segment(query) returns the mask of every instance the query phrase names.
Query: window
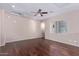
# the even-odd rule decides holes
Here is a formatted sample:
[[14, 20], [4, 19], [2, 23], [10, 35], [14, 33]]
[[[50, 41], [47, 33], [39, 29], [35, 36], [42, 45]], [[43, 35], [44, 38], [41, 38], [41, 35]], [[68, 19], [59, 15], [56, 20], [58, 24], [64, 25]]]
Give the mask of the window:
[[61, 20], [62, 21], [56, 21], [55, 24], [55, 31], [56, 33], [60, 33], [67, 32], [67, 25], [65, 21]]

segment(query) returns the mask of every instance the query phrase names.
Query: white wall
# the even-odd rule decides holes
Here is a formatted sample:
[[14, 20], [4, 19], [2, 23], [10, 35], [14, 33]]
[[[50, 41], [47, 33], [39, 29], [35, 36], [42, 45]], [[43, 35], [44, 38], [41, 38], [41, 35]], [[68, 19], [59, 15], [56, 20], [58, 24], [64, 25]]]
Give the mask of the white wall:
[[[50, 18], [45, 21], [46, 27], [45, 38], [51, 40], [60, 42], [72, 45], [77, 46], [79, 47], [79, 10], [72, 10], [74, 11], [67, 12], [63, 14], [56, 16]], [[65, 20], [67, 23], [68, 28], [67, 26], [68, 30], [68, 32], [60, 34], [59, 33], [57, 34], [53, 31], [54, 29], [54, 27], [51, 31], [51, 27], [55, 21], [57, 21], [58, 20]]]
[[0, 47], [1, 45], [1, 23], [2, 13], [0, 9], [0, 11]]
[[[5, 43], [17, 41], [21, 40], [25, 40], [35, 38], [40, 38], [41, 37], [41, 33], [40, 22], [35, 20], [33, 20], [30, 18], [26, 18], [18, 16], [12, 15], [8, 13], [3, 10], [1, 10], [0, 13], [0, 22], [1, 20], [0, 27], [1, 29], [0, 30], [0, 37], [1, 35], [0, 43], [1, 41], [0, 45], [4, 45]], [[46, 20], [45, 23], [45, 38], [47, 39], [56, 41], [64, 43], [73, 45], [78, 46], [79, 46], [79, 25], [78, 27], [79, 23], [79, 10], [76, 10], [66, 13], [56, 16], [53, 17]], [[54, 30], [53, 28], [51, 31], [51, 27], [55, 21], [59, 20], [63, 20], [62, 19], [66, 21], [68, 26], [68, 32], [67, 33], [57, 34], [53, 32]], [[2, 15], [4, 16], [1, 16]], [[2, 35], [1, 33], [2, 32]], [[2, 31], [1, 30], [2, 29]]]
[[12, 15], [4, 11], [3, 16], [3, 20], [2, 18], [3, 25], [1, 25], [2, 27], [2, 31], [3, 29], [2, 34], [2, 41], [6, 43], [11, 42], [23, 40], [31, 39], [36, 38], [40, 38], [41, 36], [41, 30], [40, 25], [40, 21], [37, 21], [30, 18], [26, 18], [18, 16]]
[[0, 46], [3, 46], [5, 42], [5, 29], [4, 31], [5, 27], [4, 29], [5, 24], [4, 26], [5, 23], [4, 18], [3, 14], [4, 16], [4, 10], [2, 10], [4, 9], [0, 10]]

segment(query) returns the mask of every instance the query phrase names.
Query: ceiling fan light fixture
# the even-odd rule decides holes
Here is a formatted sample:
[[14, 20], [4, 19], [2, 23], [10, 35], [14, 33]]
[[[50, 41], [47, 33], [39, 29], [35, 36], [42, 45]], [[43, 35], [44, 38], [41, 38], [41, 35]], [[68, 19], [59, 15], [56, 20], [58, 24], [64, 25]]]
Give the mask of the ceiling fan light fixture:
[[42, 14], [48, 14], [48, 12], [42, 12]]

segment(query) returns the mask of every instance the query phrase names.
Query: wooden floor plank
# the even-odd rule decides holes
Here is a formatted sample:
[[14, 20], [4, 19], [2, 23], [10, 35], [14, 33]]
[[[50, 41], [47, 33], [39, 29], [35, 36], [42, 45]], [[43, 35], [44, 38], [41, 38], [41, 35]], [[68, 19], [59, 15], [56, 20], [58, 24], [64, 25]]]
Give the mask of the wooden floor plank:
[[72, 46], [67, 44], [57, 42], [45, 39], [32, 39], [28, 40], [20, 41], [9, 43], [8, 42], [5, 46], [1, 47], [0, 48], [0, 55], [6, 56], [4, 55], [9, 56], [79, 56], [79, 47]]

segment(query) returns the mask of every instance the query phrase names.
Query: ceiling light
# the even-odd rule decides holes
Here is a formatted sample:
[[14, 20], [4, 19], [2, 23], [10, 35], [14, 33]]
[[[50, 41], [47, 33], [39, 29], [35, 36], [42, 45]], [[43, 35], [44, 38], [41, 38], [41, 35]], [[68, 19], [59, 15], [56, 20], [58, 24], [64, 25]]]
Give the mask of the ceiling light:
[[13, 8], [15, 8], [15, 5], [12, 5]]

